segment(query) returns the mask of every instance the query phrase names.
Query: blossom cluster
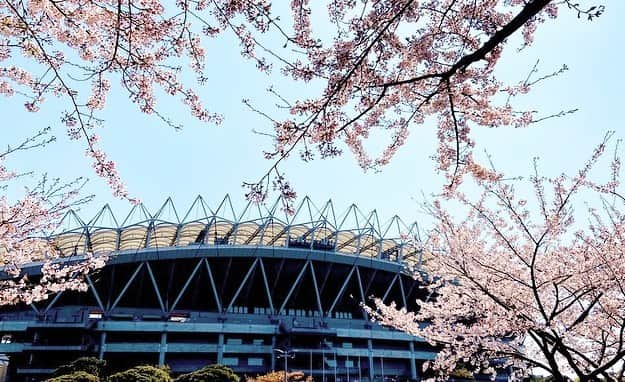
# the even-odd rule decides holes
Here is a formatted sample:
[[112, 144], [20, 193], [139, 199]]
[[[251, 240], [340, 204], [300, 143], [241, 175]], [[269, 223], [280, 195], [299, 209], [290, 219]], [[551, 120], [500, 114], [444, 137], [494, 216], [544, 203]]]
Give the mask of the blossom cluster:
[[[222, 117], [206, 109], [199, 96], [184, 83], [182, 67], [186, 63], [201, 84], [206, 81], [205, 64], [207, 53], [203, 45], [205, 37], [213, 37], [224, 31], [232, 31], [241, 42], [243, 56], [257, 61], [259, 67], [267, 67], [255, 53], [256, 45], [250, 30], [265, 32], [270, 22], [268, 1], [262, 0], [177, 1], [169, 3], [157, 0], [120, 1], [112, 0], [69, 0], [65, 1], [7, 0], [0, 5], [0, 95], [24, 97], [24, 107], [31, 112], [38, 112], [47, 96], [61, 97], [68, 107], [60, 119], [67, 127], [70, 138], [84, 140], [97, 175], [106, 178], [115, 195], [128, 198], [128, 194], [112, 161], [106, 159], [106, 154], [94, 144], [91, 129], [103, 122], [95, 115], [105, 107], [107, 97], [112, 91], [122, 89], [143, 113], [155, 115], [171, 126], [180, 127], [159, 112], [156, 93], [159, 89], [171, 96], [178, 97], [196, 119], [209, 123], [220, 123]], [[85, 79], [91, 81], [91, 89], [86, 89], [83, 85]]]
[[[291, 11], [294, 32], [287, 40], [299, 54], [294, 57], [284, 57], [283, 73], [294, 80], [323, 86], [323, 92], [308, 99], [299, 99], [289, 104], [290, 118], [275, 122], [275, 150], [266, 156], [277, 162], [299, 148], [305, 161], [313, 158], [313, 146], [322, 158], [341, 155], [343, 143], [353, 154], [362, 168], [377, 170], [388, 163], [405, 143], [411, 130], [433, 119], [437, 121], [436, 167], [447, 176], [451, 193], [466, 174], [485, 180], [496, 176], [473, 158], [472, 149], [475, 143], [471, 137], [471, 130], [476, 127], [527, 127], [538, 119], [533, 111], [518, 110], [512, 106], [511, 98], [527, 93], [541, 80], [551, 76], [533, 79], [534, 69], [528, 77], [515, 84], [506, 84], [498, 78], [495, 70], [509, 39], [518, 29], [522, 47], [532, 44], [537, 25], [557, 16], [559, 7], [565, 7], [567, 2], [508, 0], [433, 0], [331, 1], [327, 6], [328, 18], [335, 29], [315, 28], [310, 18], [319, 9], [305, 0], [292, 0]], [[387, 141], [386, 146], [376, 153], [369, 152], [365, 143], [375, 130], [383, 131]]]
[[[625, 247], [625, 199], [618, 193], [620, 163], [617, 156], [610, 165], [612, 176], [607, 182], [599, 183], [591, 180], [590, 173], [605, 150], [605, 141], [593, 153], [589, 161], [574, 176], [542, 177], [536, 174], [528, 181], [535, 197], [529, 200], [521, 198], [513, 182], [498, 178], [482, 182], [483, 195], [472, 197], [456, 192], [453, 197], [467, 208], [466, 216], [460, 219], [446, 211], [444, 203], [438, 202], [428, 207], [436, 222], [425, 251], [432, 253], [426, 265], [429, 279], [423, 280], [433, 298], [419, 302], [418, 312], [409, 312], [378, 300], [371, 314], [383, 323], [422, 337], [443, 349], [431, 366], [445, 376], [458, 365], [471, 365], [480, 371], [502, 357], [515, 364], [518, 370], [528, 371], [530, 366], [540, 368], [562, 381], [565, 375], [574, 375], [582, 381], [603, 379], [614, 380], [614, 367], [621, 367], [625, 354], [625, 262], [622, 257]], [[588, 207], [581, 215], [575, 211], [583, 200]]]
[[[53, 242], [45, 238], [45, 234], [55, 230], [63, 215], [72, 206], [85, 200], [78, 197], [77, 185], [74, 181], [63, 185], [57, 180], [49, 180], [44, 177], [42, 181], [34, 187], [26, 190], [22, 197], [14, 201], [9, 200], [5, 195], [0, 196], [0, 266], [3, 276], [0, 282], [0, 305], [23, 303], [27, 304], [47, 298], [51, 294], [64, 290], [85, 290], [86, 286], [84, 278], [87, 273], [104, 265], [105, 257], [97, 257], [87, 254], [82, 258], [63, 264], [56, 262], [60, 255]], [[0, 165], [0, 186], [5, 187], [16, 184], [19, 175]], [[0, 163], [4, 162], [9, 153], [40, 145], [36, 143], [29, 146], [34, 140], [27, 140], [22, 145], [0, 154]], [[24, 267], [35, 262], [42, 263], [40, 275], [33, 277], [24, 271]]]

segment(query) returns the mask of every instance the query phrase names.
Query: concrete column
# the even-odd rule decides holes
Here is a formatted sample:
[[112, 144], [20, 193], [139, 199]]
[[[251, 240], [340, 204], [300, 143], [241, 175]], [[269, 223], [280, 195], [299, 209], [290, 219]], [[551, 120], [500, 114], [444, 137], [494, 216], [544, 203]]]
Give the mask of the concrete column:
[[416, 380], [417, 378], [417, 372], [415, 359], [414, 348], [414, 342], [410, 340], [409, 344], [410, 356], [410, 362], [411, 376], [412, 380]]
[[367, 343], [368, 347], [368, 352], [369, 372], [369, 378], [371, 382], [372, 380], [373, 382], [375, 373], [374, 373], [373, 352], [372, 340], [368, 339]]
[[167, 350], [167, 334], [168, 333], [165, 332], [161, 333], [161, 338], [159, 352], [159, 366], [164, 366], [165, 364], [165, 358]]
[[272, 341], [271, 346], [272, 344], [271, 355], [271, 371], [275, 371], [275, 360], [274, 351], [276, 344], [276, 339], [275, 335], [273, 336], [272, 337]]
[[218, 354], [217, 362], [218, 364], [222, 364], [223, 362], [224, 342], [224, 335], [220, 333], [219, 335], [218, 344], [217, 351], [218, 349]]
[[104, 355], [106, 348], [106, 337], [107, 333], [105, 332], [101, 332], [100, 341], [99, 351], [99, 355], [98, 357], [101, 361], [104, 357]]
[[[35, 356], [33, 352], [31, 350], [28, 355], [28, 366], [32, 366], [35, 361]], [[39, 332], [37, 331], [35, 331], [33, 335], [33, 338], [32, 343], [35, 345], [39, 344]]]

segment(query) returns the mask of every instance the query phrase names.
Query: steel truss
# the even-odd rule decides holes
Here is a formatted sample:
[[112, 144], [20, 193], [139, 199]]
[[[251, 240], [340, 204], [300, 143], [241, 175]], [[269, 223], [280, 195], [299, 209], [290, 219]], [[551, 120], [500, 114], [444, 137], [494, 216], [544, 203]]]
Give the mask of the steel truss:
[[153, 215], [141, 204], [135, 205], [120, 224], [109, 206], [105, 205], [91, 220], [85, 222], [73, 210], [66, 214], [59, 229], [50, 236], [64, 256], [72, 256], [83, 253], [110, 253], [155, 248], [183, 247], [189, 245], [234, 245], [238, 246], [306, 248], [350, 255], [362, 256], [400, 263], [412, 268], [419, 268], [424, 260], [420, 247], [419, 229], [416, 223], [407, 225], [396, 215], [385, 224], [380, 224], [376, 210], [365, 215], [355, 204], [351, 206], [342, 214], [336, 215], [332, 201], [328, 201], [321, 208], [317, 208], [308, 197], [304, 198], [296, 209], [293, 217], [282, 212], [280, 199], [270, 206], [249, 203], [237, 214], [230, 199], [227, 195], [216, 208], [210, 208], [199, 195], [181, 219], [170, 197]]
[[[173, 313], [180, 310], [179, 303], [191, 285], [197, 278], [201, 270], [208, 276], [208, 282], [200, 286], [203, 295], [212, 300], [218, 313], [228, 313], [237, 305], [246, 287], [250, 288], [250, 280], [256, 274], [260, 275], [263, 296], [270, 310], [267, 314], [284, 315], [298, 288], [311, 288], [314, 293], [315, 316], [321, 318], [331, 318], [351, 283], [357, 286], [357, 295], [349, 298], [355, 298], [358, 305], [370, 304], [369, 293], [379, 270], [367, 268], [368, 276], [363, 280], [361, 265], [323, 264], [327, 268], [324, 276], [318, 275], [313, 260], [305, 260], [294, 279], [287, 284], [271, 285], [265, 264], [268, 260], [261, 257], [254, 257], [248, 268], [237, 270], [245, 273], [242, 279], [235, 285], [232, 278], [224, 279], [223, 283], [230, 284], [235, 292], [228, 298], [218, 286], [209, 259], [205, 257], [194, 260], [192, 271], [188, 274], [178, 274], [174, 271], [172, 277], [183, 282], [182, 287], [169, 298], [163, 296], [163, 280], [158, 280], [153, 270], [154, 261], [143, 261], [135, 263], [129, 277], [121, 285], [121, 289], [112, 295], [104, 296], [108, 285], [97, 285], [92, 276], [87, 276], [88, 293], [92, 296], [100, 310], [106, 315], [113, 313], [130, 290], [137, 291], [133, 286], [142, 272], [147, 275], [148, 285], [143, 285], [142, 294], [153, 293], [156, 297], [158, 303], [157, 307], [163, 315]], [[390, 302], [391, 292], [394, 288], [400, 293], [394, 293], [395, 303], [399, 306], [408, 306], [409, 296], [413, 295], [418, 288], [418, 282], [397, 271], [385, 285], [376, 284], [378, 291], [383, 291], [381, 297], [384, 302]], [[347, 274], [337, 291], [326, 291], [326, 284], [332, 273], [338, 265], [348, 269]], [[31, 304], [33, 311], [39, 315], [44, 315], [57, 305], [63, 295], [75, 292], [59, 292], [46, 305], [38, 307]], [[281, 280], [285, 259], [282, 259], [275, 280]], [[324, 293], [332, 292], [334, 299], [321, 299]], [[288, 292], [282, 298], [275, 292], [278, 288]], [[309, 285], [302, 285], [305, 276], [309, 276]], [[360, 313], [366, 318], [366, 312], [361, 308]], [[219, 261], [226, 261], [223, 257]]]

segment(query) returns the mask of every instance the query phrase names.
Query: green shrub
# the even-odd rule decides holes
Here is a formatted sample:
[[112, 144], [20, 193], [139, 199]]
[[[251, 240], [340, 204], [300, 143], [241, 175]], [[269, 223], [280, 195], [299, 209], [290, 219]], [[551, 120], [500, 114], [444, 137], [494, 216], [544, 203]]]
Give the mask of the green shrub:
[[458, 367], [451, 372], [449, 376], [460, 379], [472, 380], [474, 379], [474, 375], [471, 371], [464, 367]]
[[210, 365], [196, 371], [186, 374], [181, 375], [175, 379], [175, 382], [239, 382], [239, 377], [234, 373], [232, 369], [222, 365]]
[[[283, 371], [274, 371], [263, 375], [260, 375], [255, 378], [247, 378], [246, 382], [284, 382], [285, 378], [285, 375]], [[311, 376], [305, 377], [305, 374], [301, 371], [295, 371], [291, 372], [288, 372], [286, 376], [286, 380], [290, 382], [295, 382], [299, 381], [308, 382], [312, 382], [313, 380]]]
[[108, 377], [107, 382], [171, 382], [172, 380], [169, 374], [169, 369], [165, 367], [161, 368], [152, 366], [140, 366], [134, 367], [125, 371], [116, 373]]
[[100, 378], [96, 375], [90, 374], [84, 371], [77, 371], [75, 372], [55, 377], [47, 380], [47, 382], [100, 382]]
[[106, 365], [106, 361], [93, 357], [81, 357], [66, 365], [63, 365], [56, 369], [53, 376], [61, 376], [75, 373], [80, 371], [96, 376], [101, 376], [102, 371]]
[[523, 379], [526, 381], [531, 382], [553, 382], [554, 378], [550, 375], [546, 376], [538, 375], [532, 375], [527, 378]]

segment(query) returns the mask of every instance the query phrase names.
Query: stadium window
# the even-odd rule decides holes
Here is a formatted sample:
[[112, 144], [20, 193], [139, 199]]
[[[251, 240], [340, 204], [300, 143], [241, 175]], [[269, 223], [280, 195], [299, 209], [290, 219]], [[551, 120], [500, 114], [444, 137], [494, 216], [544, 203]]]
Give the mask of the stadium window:
[[102, 319], [103, 315], [103, 312], [101, 311], [90, 311], [88, 315], [88, 319]]
[[263, 359], [261, 358], [249, 358], [248, 361], [248, 366], [263, 366]]
[[238, 366], [239, 362], [239, 361], [238, 357], [224, 357], [222, 361], [222, 364], [226, 366]]
[[180, 313], [172, 313], [174, 314], [170, 314], [169, 319], [170, 322], [180, 322], [180, 323], [188, 321], [189, 317], [188, 314]]
[[326, 356], [325, 361], [326, 365], [331, 368], [333, 368], [337, 366], [337, 364], [336, 360], [332, 359], [328, 359]]

